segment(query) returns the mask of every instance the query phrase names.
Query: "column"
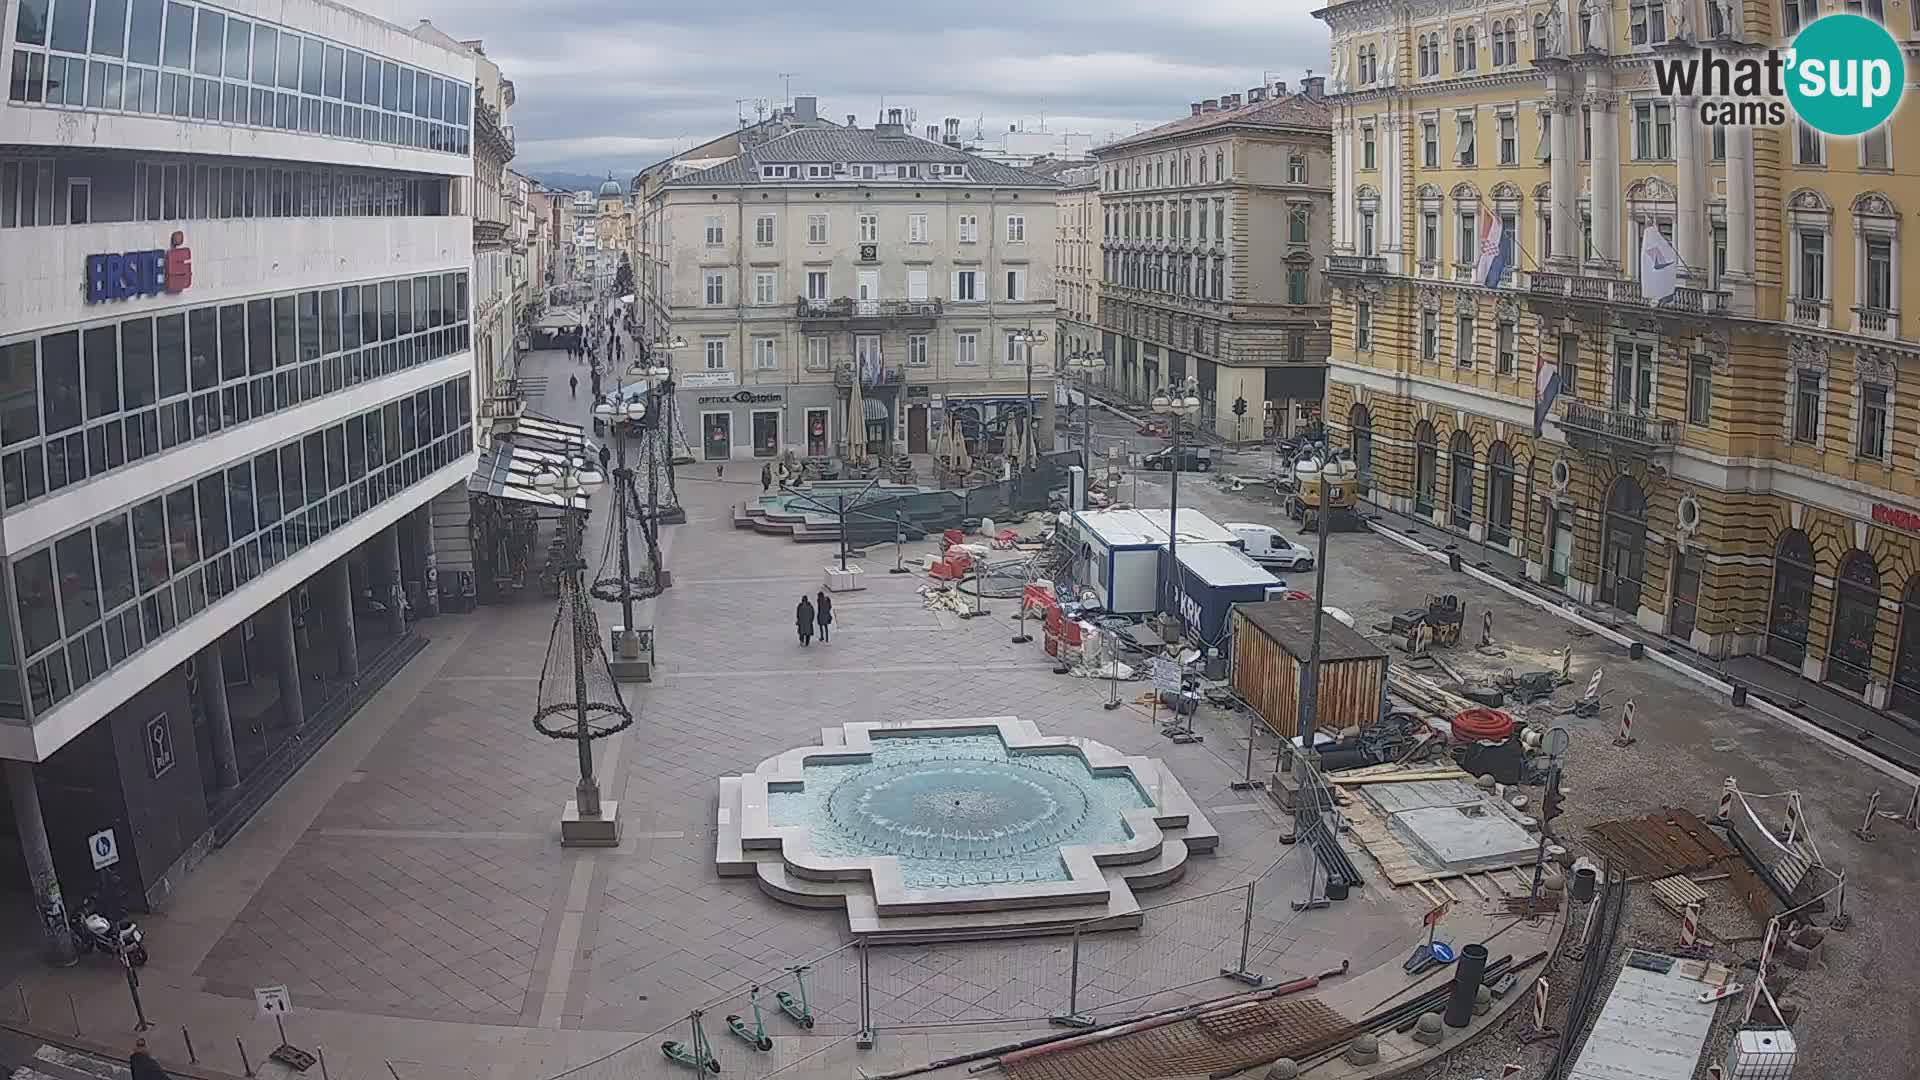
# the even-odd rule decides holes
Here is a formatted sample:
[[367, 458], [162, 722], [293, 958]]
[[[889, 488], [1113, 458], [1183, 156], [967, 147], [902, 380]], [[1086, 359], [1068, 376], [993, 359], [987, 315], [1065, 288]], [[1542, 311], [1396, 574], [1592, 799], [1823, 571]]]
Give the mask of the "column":
[[1752, 129], [1741, 124], [1727, 129], [1727, 277], [1733, 289], [1736, 309], [1749, 312], [1753, 309], [1752, 282], [1754, 270], [1754, 165]]
[[209, 727], [218, 791], [228, 791], [239, 785], [239, 772], [230, 715], [221, 642], [218, 638], [197, 653], [194, 659], [196, 680]]
[[[422, 617], [434, 617], [440, 613], [440, 602], [438, 590], [436, 542], [433, 514], [433, 504], [430, 502], [416, 510], [420, 564], [422, 568]], [[464, 498], [465, 493], [464, 484], [456, 488]]]
[[1577, 270], [1580, 231], [1578, 226], [1577, 179], [1570, 129], [1574, 119], [1573, 97], [1570, 86], [1571, 76], [1563, 71], [1550, 76], [1548, 100], [1549, 114], [1551, 227], [1549, 259], [1564, 272]]
[[1702, 187], [1703, 172], [1699, 143], [1699, 123], [1695, 99], [1678, 97], [1673, 100], [1676, 147], [1677, 208], [1675, 233], [1677, 250], [1682, 262], [1683, 280], [1702, 280], [1708, 271], [1708, 244]]
[[406, 626], [403, 599], [399, 537], [399, 522], [384, 529], [376, 541], [381, 552], [379, 582], [376, 586], [376, 593], [386, 605], [386, 616], [389, 632], [397, 637], [405, 634]]
[[274, 651], [274, 668], [283, 718], [297, 731], [305, 726], [303, 691], [290, 595], [284, 595], [271, 603], [260, 617], [268, 632]]
[[343, 556], [321, 572], [318, 584], [325, 612], [325, 619], [333, 639], [340, 677], [350, 682], [357, 681], [359, 673], [356, 627], [353, 614], [353, 597], [349, 559]]
[[10, 793], [17, 831], [37, 907], [42, 914], [45, 954], [49, 963], [65, 966], [75, 964], [77, 956], [58, 879], [55, 873], [32, 762], [5, 760], [5, 780]]
[[1352, 247], [1348, 234], [1351, 209], [1349, 205], [1352, 189], [1349, 176], [1350, 150], [1346, 141], [1350, 130], [1342, 108], [1340, 117], [1334, 120], [1332, 125], [1331, 156], [1334, 183], [1333, 214], [1333, 244], [1336, 252], [1350, 252]]
[[[1619, 176], [1620, 165], [1617, 97], [1609, 85], [1603, 84], [1589, 89], [1585, 99], [1592, 112], [1592, 159], [1591, 163], [1593, 232], [1596, 254], [1612, 268], [1619, 269], [1625, 257], [1620, 251], [1620, 227], [1618, 215], [1620, 205]], [[1589, 78], [1610, 80], [1611, 75], [1602, 69], [1589, 72]]]

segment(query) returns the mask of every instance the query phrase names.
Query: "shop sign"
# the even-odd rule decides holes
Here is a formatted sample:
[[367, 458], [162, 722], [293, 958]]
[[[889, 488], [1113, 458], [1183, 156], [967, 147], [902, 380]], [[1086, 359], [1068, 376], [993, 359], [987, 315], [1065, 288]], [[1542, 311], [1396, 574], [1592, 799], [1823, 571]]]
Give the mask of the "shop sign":
[[1872, 519], [1875, 523], [1914, 532], [1920, 532], [1920, 514], [1901, 508], [1874, 502], [1871, 513]]
[[91, 304], [168, 293], [180, 293], [190, 287], [192, 279], [191, 249], [185, 246], [183, 232], [172, 233], [169, 248], [126, 253], [89, 255], [86, 261], [87, 302]]
[[685, 374], [679, 378], [678, 383], [683, 389], [698, 389], [736, 386], [736, 374], [731, 371], [699, 371]]
[[930, 397], [930, 387], [922, 386], [908, 386], [906, 396], [910, 398], [926, 398]]
[[759, 404], [780, 402], [783, 396], [778, 393], [755, 393], [743, 389], [731, 395], [715, 395], [703, 396], [698, 399], [698, 404]]

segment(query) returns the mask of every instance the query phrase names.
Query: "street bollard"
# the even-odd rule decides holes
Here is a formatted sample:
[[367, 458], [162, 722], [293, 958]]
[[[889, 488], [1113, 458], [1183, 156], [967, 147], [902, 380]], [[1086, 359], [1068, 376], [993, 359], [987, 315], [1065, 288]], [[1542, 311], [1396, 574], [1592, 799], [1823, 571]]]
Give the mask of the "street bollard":
[[184, 1044], [189, 1058], [190, 1064], [197, 1064], [198, 1060], [194, 1045], [189, 1030], [183, 1025], [181, 1029]]
[[235, 1041], [243, 1067], [243, 1076], [250, 1078], [255, 1076], [242, 1040], [236, 1036]]
[[1723, 782], [1722, 790], [1717, 807], [1716, 820], [1723, 823], [1730, 822], [1735, 795], [1737, 791], [1737, 780], [1732, 777], [1727, 777]]

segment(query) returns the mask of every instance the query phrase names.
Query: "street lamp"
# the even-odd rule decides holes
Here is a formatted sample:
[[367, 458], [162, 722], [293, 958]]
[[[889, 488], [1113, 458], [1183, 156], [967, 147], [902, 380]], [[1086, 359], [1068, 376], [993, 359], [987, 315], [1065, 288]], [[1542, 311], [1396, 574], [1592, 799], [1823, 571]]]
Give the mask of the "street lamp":
[[1164, 391], [1156, 394], [1150, 404], [1151, 411], [1167, 418], [1172, 444], [1170, 459], [1171, 481], [1167, 579], [1172, 594], [1162, 601], [1167, 603], [1175, 631], [1184, 631], [1184, 621], [1178, 609], [1177, 517], [1178, 513], [1178, 479], [1184, 463], [1181, 452], [1181, 420], [1191, 420], [1199, 415], [1201, 406], [1197, 379], [1189, 375], [1181, 384], [1168, 386]]
[[[1009, 341], [1022, 347], [1025, 361], [1025, 415], [1023, 425], [1023, 443], [1020, 453], [1023, 472], [1034, 468], [1036, 463], [1033, 459], [1037, 455], [1036, 414], [1032, 390], [1033, 358], [1035, 348], [1049, 340], [1044, 330], [1037, 330], [1029, 326], [1009, 334]], [[1026, 605], [1023, 585], [1022, 594], [1018, 601], [1018, 631], [1010, 639], [1013, 644], [1026, 644], [1033, 640], [1024, 629]], [[977, 581], [978, 589], [983, 592], [985, 582], [983, 574]]]
[[[637, 377], [652, 379], [656, 404], [656, 421], [652, 443], [653, 460], [649, 462], [654, 491], [664, 487], [663, 503], [656, 512], [657, 524], [677, 524], [686, 522], [686, 514], [678, 499], [674, 463], [673, 437], [680, 430], [677, 415], [676, 387], [672, 366], [674, 353], [687, 347], [688, 343], [684, 337], [673, 335], [660, 337], [650, 346], [643, 346], [641, 357], [633, 369]], [[664, 474], [663, 486], [657, 477]]]
[[[591, 664], [596, 660], [604, 670], [606, 662], [598, 640], [596, 622], [583, 580], [583, 550], [588, 500], [605, 483], [605, 477], [586, 460], [570, 456], [546, 467], [531, 480], [535, 490], [554, 499], [559, 506], [563, 556], [558, 568], [560, 600], [541, 675], [534, 724], [537, 730], [551, 738], [575, 740], [580, 768], [575, 800], [566, 805], [561, 820], [562, 846], [618, 846], [617, 805], [601, 802], [599, 786], [593, 774], [591, 742], [622, 730], [632, 723], [631, 711], [624, 705], [608, 671], [602, 682], [611, 700], [595, 700], [590, 692]], [[562, 663], [569, 669], [571, 693], [548, 693], [549, 684], [563, 676]]]
[[1066, 366], [1072, 374], [1078, 376], [1082, 395], [1083, 465], [1090, 483], [1092, 462], [1091, 423], [1092, 414], [1090, 389], [1094, 372], [1105, 367], [1104, 357], [1097, 353], [1081, 350], [1077, 350], [1066, 358]]
[[614, 634], [614, 658], [611, 664], [615, 677], [648, 682], [651, 674], [650, 658], [642, 659], [642, 634], [635, 628], [634, 607], [637, 592], [644, 594], [641, 598], [658, 595], [667, 582], [660, 566], [657, 535], [651, 516], [644, 518], [641, 526], [648, 540], [650, 569], [644, 577], [636, 579], [631, 568], [630, 523], [637, 514], [638, 502], [633, 470], [628, 465], [626, 452], [628, 432], [638, 429], [649, 413], [645, 402], [637, 397], [627, 396], [616, 388], [615, 395], [597, 402], [592, 412], [611, 427], [615, 445], [614, 498], [619, 577], [596, 581], [591, 592], [599, 600], [619, 602], [623, 619]]

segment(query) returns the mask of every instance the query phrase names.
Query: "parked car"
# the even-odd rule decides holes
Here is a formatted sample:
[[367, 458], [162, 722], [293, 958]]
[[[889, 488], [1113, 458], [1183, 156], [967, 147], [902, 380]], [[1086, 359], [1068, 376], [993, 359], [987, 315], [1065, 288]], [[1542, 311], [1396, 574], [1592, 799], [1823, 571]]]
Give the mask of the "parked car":
[[1227, 523], [1225, 527], [1242, 540], [1247, 556], [1263, 566], [1299, 571], [1313, 569], [1315, 557], [1311, 550], [1291, 540], [1271, 526], [1255, 523]]
[[[1211, 447], [1202, 447], [1183, 446], [1178, 448], [1179, 471], [1208, 471], [1212, 470]], [[1175, 468], [1176, 454], [1175, 448], [1168, 447], [1144, 457], [1143, 464], [1146, 469], [1159, 471], [1170, 471]]]

